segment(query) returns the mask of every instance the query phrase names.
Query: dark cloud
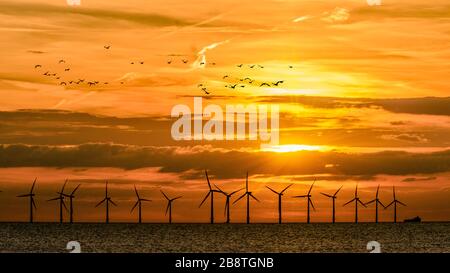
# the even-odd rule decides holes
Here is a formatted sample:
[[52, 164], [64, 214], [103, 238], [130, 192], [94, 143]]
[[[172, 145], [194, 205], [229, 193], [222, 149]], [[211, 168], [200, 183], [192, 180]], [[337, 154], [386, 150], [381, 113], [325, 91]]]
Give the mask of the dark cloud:
[[106, 22], [109, 24], [101, 24], [104, 26], [125, 22], [134, 23], [149, 26], [181, 26], [194, 24], [192, 22], [168, 16], [157, 14], [134, 12], [87, 8], [83, 7], [72, 8], [65, 6], [61, 6], [38, 3], [28, 3], [0, 2], [0, 14], [16, 16], [21, 16], [44, 17], [55, 16], [68, 18], [68, 16], [72, 16], [72, 19], [77, 18], [79, 19], [80, 26], [94, 27], [95, 25], [87, 23], [88, 21], [95, 20], [101, 20]]
[[274, 103], [283, 103], [300, 104], [311, 107], [318, 108], [381, 108], [388, 111], [396, 113], [422, 114], [433, 115], [443, 115], [450, 116], [450, 97], [434, 97], [412, 98], [386, 99], [354, 98], [325, 97], [309, 96], [266, 96], [258, 98], [259, 102]]
[[430, 181], [435, 180], [438, 178], [436, 177], [409, 177], [402, 180], [404, 182], [408, 182], [425, 181]]
[[[208, 169], [218, 177], [223, 178], [240, 178], [247, 170], [253, 175], [259, 174], [266, 175], [310, 175], [322, 173], [344, 176], [372, 176], [381, 174], [396, 175], [430, 174], [450, 171], [450, 150], [430, 153], [412, 153], [392, 151], [356, 154], [352, 153], [304, 151], [288, 153], [253, 152], [213, 149], [207, 146], [184, 147], [142, 147], [126, 145], [102, 144], [87, 144], [72, 146], [32, 146], [17, 144], [0, 146], [0, 167], [23, 167], [27, 166], [54, 167], [114, 167], [128, 169], [133, 169], [147, 167], [160, 167], [160, 172], [168, 172], [179, 173], [196, 171], [200, 174], [202, 170]], [[329, 167], [331, 163], [333, 168]]]

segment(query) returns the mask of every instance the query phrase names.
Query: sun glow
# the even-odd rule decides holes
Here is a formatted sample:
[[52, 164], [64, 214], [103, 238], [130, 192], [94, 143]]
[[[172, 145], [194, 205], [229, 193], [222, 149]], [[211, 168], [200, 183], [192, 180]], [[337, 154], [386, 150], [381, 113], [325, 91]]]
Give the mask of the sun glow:
[[284, 145], [273, 145], [268, 147], [264, 147], [261, 151], [268, 152], [273, 152], [284, 153], [288, 152], [307, 151], [322, 151], [327, 150], [327, 147], [325, 146], [304, 145], [299, 144], [288, 144]]

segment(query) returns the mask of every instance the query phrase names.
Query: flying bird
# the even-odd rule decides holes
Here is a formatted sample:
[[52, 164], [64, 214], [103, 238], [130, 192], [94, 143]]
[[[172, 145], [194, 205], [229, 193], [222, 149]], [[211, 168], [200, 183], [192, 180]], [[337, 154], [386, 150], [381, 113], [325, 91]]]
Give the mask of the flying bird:
[[172, 60], [167, 61], [168, 64], [171, 64], [172, 62]]
[[189, 61], [184, 59], [181, 61], [185, 64], [189, 63], [187, 62]]
[[61, 82], [60, 85], [67, 85], [66, 82]]
[[43, 66], [39, 64], [38, 64], [34, 66], [35, 70], [37, 68], [41, 68]]
[[134, 63], [135, 62], [131, 62], [132, 66]]
[[236, 89], [234, 88], [238, 85], [236, 84], [228, 86], [232, 89]]
[[141, 61], [140, 64], [144, 64], [144, 61]]
[[110, 45], [106, 46], [105, 44], [104, 48], [106, 49], [110, 49], [111, 46]]
[[265, 85], [269, 87], [271, 86], [267, 83], [263, 83], [259, 86], [261, 87]]
[[223, 79], [225, 79], [229, 77], [230, 76], [227, 75], [223, 76]]
[[241, 64], [237, 65], [237, 67], [241, 68], [243, 65], [244, 64]]
[[271, 83], [275, 86], [278, 86], [279, 84], [285, 82], [283, 81], [278, 81], [274, 83]]
[[255, 67], [255, 65], [251, 65], [248, 67], [253, 68]]
[[70, 68], [66, 68], [65, 71], [70, 71]]
[[62, 60], [59, 60], [60, 65], [61, 63], [65, 63], [65, 60], [61, 59]]

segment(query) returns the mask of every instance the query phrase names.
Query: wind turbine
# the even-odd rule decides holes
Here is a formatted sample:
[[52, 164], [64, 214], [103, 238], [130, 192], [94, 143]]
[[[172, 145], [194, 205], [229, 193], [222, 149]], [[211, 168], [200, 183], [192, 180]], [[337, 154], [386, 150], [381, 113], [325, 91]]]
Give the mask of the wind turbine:
[[210, 209], [211, 207], [210, 214], [210, 223], [213, 224], [214, 222], [214, 194], [215, 192], [219, 193], [221, 191], [213, 189], [212, 188], [209, 179], [207, 171], [205, 169], [205, 173], [209, 189], [208, 193], [200, 204], [199, 206], [200, 208], [210, 195], [210, 203], [211, 201]]
[[72, 191], [70, 195], [66, 194], [62, 193], [64, 192], [58, 192], [69, 199], [69, 210], [70, 218], [69, 222], [72, 223], [73, 223], [73, 198], [75, 198], [75, 192], [77, 191], [81, 184], [78, 184], [76, 188]]
[[30, 193], [16, 196], [19, 197], [29, 197], [30, 199], [30, 217], [29, 219], [30, 223], [33, 223], [33, 206], [35, 210], [36, 208], [36, 204], [35, 206], [34, 198], [35, 194], [33, 192], [37, 178], [36, 177], [33, 183], [31, 188]]
[[115, 206], [117, 206], [117, 204], [116, 204], [112, 201], [111, 197], [108, 196], [108, 183], [106, 180], [105, 194], [105, 198], [96, 205], [95, 207], [97, 207], [103, 203], [104, 202], [106, 202], [106, 223], [109, 223], [109, 203], [110, 203]]
[[146, 202], [150, 202], [152, 200], [141, 198], [140, 197], [137, 190], [135, 184], [134, 186], [135, 192], [137, 197], [137, 201], [136, 202], [132, 208], [130, 214], [138, 205], [138, 215], [139, 217], [138, 222], [139, 224], [142, 223], [142, 209], [141, 205], [142, 201]]
[[311, 199], [312, 195], [311, 194], [312, 189], [315, 183], [315, 178], [309, 190], [307, 195], [294, 196], [293, 198], [307, 198], [307, 223], [310, 223], [310, 205], [315, 211], [315, 208]]
[[219, 191], [221, 193], [226, 197], [225, 207], [224, 214], [226, 214], [226, 222], [227, 224], [230, 223], [230, 198], [236, 193], [244, 189], [245, 188], [242, 188], [238, 190], [234, 191], [230, 193], [225, 192], [218, 187], [218, 186], [214, 184], [214, 185]]
[[353, 199], [349, 201], [342, 206], [345, 206], [353, 202], [355, 202], [355, 223], [358, 223], [358, 203], [359, 203], [365, 207], [367, 206], [361, 201], [360, 200], [357, 194], [358, 189], [358, 185], [356, 185], [355, 195], [354, 199]]
[[168, 204], [166, 208], [165, 214], [166, 216], [168, 211], [169, 213], [169, 224], [173, 223], [172, 222], [172, 202], [182, 197], [183, 196], [179, 196], [171, 199], [161, 190], [161, 192], [167, 200], [168, 202]]
[[64, 191], [65, 187], [67, 183], [67, 178], [64, 183], [60, 192], [56, 192], [60, 195], [58, 197], [47, 200], [48, 201], [55, 201], [59, 200], [59, 213], [60, 223], [63, 223], [63, 206], [66, 211], [67, 211], [67, 209], [66, 205], [64, 201], [65, 196]]
[[331, 195], [324, 193], [320, 193], [323, 195], [332, 199], [332, 223], [335, 223], [335, 200], [336, 202], [338, 192], [340, 191], [343, 186], [342, 186], [332, 195]]
[[279, 218], [278, 223], [281, 224], [282, 222], [282, 197], [284, 193], [287, 189], [293, 185], [294, 184], [291, 184], [286, 187], [280, 192], [278, 192], [268, 186], [266, 186], [269, 190], [278, 195], [278, 210]]
[[246, 196], [247, 198], [247, 212], [246, 223], [249, 224], [250, 222], [250, 197], [251, 197], [257, 201], [259, 202], [259, 201], [253, 194], [253, 193], [248, 191], [248, 173], [247, 171], [246, 178], [246, 192], [236, 200], [232, 203], [234, 204], [244, 197]]
[[394, 200], [388, 205], [384, 208], [386, 209], [392, 205], [394, 205], [394, 223], [398, 222], [397, 221], [397, 203], [402, 204], [400, 205], [406, 206], [406, 204], [405, 204], [400, 201], [396, 199], [395, 188], [395, 186], [393, 186], [393, 196]]
[[382, 202], [378, 199], [380, 185], [378, 185], [376, 193], [376, 198], [366, 203], [365, 205], [371, 204], [371, 203], [375, 202], [375, 223], [378, 223], [378, 207], [379, 203], [384, 209], [385, 207]]

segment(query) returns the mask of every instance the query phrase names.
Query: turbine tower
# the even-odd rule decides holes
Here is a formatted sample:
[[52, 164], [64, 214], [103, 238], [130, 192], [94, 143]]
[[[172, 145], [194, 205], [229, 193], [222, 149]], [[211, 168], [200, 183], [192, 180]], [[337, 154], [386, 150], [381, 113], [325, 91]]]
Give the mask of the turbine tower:
[[394, 223], [398, 222], [397, 221], [397, 203], [402, 205], [405, 206], [407, 205], [405, 204], [400, 201], [396, 199], [395, 188], [395, 186], [393, 186], [393, 196], [394, 200], [388, 205], [384, 208], [386, 209], [390, 207], [392, 205], [394, 205]]
[[166, 208], [165, 214], [166, 216], [169, 211], [169, 224], [173, 223], [172, 222], [172, 202], [182, 197], [183, 196], [179, 196], [175, 198], [170, 199], [161, 189], [161, 192], [167, 200], [168, 202], [168, 204]]
[[35, 210], [36, 208], [36, 207], [34, 199], [35, 194], [33, 193], [36, 182], [37, 178], [36, 177], [33, 183], [30, 192], [27, 194], [19, 195], [16, 197], [29, 197], [30, 201], [29, 206], [29, 222], [32, 223], [33, 223], [33, 206]]
[[307, 198], [307, 223], [310, 223], [310, 205], [315, 211], [315, 208], [311, 199], [312, 195], [311, 194], [312, 189], [315, 183], [315, 178], [309, 190], [307, 195], [294, 196], [293, 198]]
[[254, 196], [252, 192], [249, 192], [248, 187], [248, 173], [247, 171], [246, 178], [246, 188], [245, 186], [246, 192], [236, 200], [232, 203], [234, 204], [244, 197], [246, 196], [247, 198], [247, 212], [246, 223], [249, 224], [250, 222], [250, 197], [251, 197], [255, 200], [259, 202], [259, 200]]
[[358, 196], [357, 191], [358, 193], [358, 185], [356, 185], [355, 195], [354, 199], [353, 199], [349, 201], [342, 206], [345, 206], [353, 202], [355, 202], [355, 223], [358, 223], [358, 204], [359, 202], [362, 206], [366, 207], [366, 205], [362, 202]]
[[375, 202], [375, 223], [378, 223], [378, 207], [379, 203], [383, 208], [386, 208], [383, 204], [378, 198], [380, 185], [378, 185], [376, 193], [376, 198], [366, 203], [365, 205], [368, 205], [374, 202]]
[[266, 186], [269, 190], [278, 195], [278, 212], [279, 216], [278, 223], [281, 224], [282, 222], [282, 197], [284, 193], [287, 189], [293, 185], [294, 184], [291, 184], [286, 187], [280, 192], [278, 192], [268, 186]]
[[342, 186], [332, 195], [331, 195], [324, 193], [320, 193], [323, 195], [332, 199], [332, 223], [335, 223], [335, 200], [336, 202], [338, 192], [340, 191], [343, 186]]
[[65, 194], [62, 192], [57, 192], [63, 195], [64, 197], [69, 198], [69, 211], [70, 217], [69, 221], [72, 225], [73, 221], [73, 211], [74, 213], [73, 206], [73, 198], [75, 198], [75, 193], [81, 185], [82, 184], [78, 184], [75, 188], [71, 193], [70, 195], [66, 194]]
[[227, 224], [230, 223], [230, 200], [232, 196], [233, 195], [238, 192], [244, 189], [245, 188], [242, 188], [238, 190], [234, 191], [230, 193], [225, 192], [218, 187], [218, 186], [214, 184], [214, 185], [219, 191], [221, 193], [226, 196], [225, 208], [224, 213], [226, 216], [226, 222]]
[[137, 201], [136, 202], [132, 208], [130, 212], [131, 214], [137, 205], [138, 207], [138, 223], [141, 224], [142, 222], [142, 205], [141, 207], [142, 202], [150, 202], [152, 201], [148, 199], [140, 198], [140, 197], [135, 185], [134, 184], [134, 189], [137, 197]]
[[59, 222], [62, 223], [63, 223], [63, 207], [67, 212], [68, 210], [64, 201], [65, 197], [64, 190], [67, 183], [67, 178], [64, 183], [60, 192], [56, 192], [60, 195], [58, 197], [47, 200], [48, 201], [55, 201], [59, 200]]
[[109, 203], [110, 203], [115, 206], [117, 206], [112, 200], [110, 196], [109, 198], [108, 191], [108, 182], [106, 182], [105, 193], [105, 198], [96, 205], [95, 207], [97, 207], [103, 203], [104, 202], [106, 202], [106, 222], [108, 225], [109, 221]]
[[211, 201], [210, 210], [210, 223], [213, 224], [214, 222], [214, 194], [215, 192], [219, 193], [221, 191], [213, 189], [212, 189], [208, 175], [207, 171], [205, 169], [205, 173], [209, 189], [208, 193], [207, 194], [200, 204], [199, 207], [200, 208], [210, 195], [210, 203]]

